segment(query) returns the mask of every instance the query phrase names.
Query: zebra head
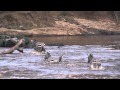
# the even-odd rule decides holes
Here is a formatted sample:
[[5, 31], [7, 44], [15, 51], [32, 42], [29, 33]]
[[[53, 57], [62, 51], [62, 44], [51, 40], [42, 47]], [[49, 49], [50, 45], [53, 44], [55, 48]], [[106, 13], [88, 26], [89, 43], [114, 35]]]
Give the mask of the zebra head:
[[35, 45], [34, 50], [35, 50], [39, 52], [45, 51], [44, 52], [46, 51], [44, 47], [46, 45], [42, 42], [36, 42]]
[[88, 59], [88, 63], [91, 63], [93, 60], [93, 54], [89, 54]]

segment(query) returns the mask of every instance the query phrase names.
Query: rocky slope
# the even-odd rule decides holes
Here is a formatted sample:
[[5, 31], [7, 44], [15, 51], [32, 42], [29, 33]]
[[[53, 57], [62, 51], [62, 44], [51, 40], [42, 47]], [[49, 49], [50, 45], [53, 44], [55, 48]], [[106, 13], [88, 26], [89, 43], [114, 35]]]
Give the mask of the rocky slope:
[[44, 35], [89, 35], [107, 35], [120, 34], [120, 27], [119, 23], [120, 12], [116, 11], [0, 11], [0, 34], [16, 35], [16, 34], [29, 36]]

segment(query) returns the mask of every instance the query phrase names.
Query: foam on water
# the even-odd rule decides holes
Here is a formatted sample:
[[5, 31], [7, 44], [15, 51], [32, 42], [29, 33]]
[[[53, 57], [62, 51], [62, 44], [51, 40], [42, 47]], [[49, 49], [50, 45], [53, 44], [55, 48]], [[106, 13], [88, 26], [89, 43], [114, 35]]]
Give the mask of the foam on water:
[[[24, 53], [19, 53], [21, 52], [16, 51], [12, 54], [8, 54], [1, 56], [0, 57], [0, 67], [4, 67], [5, 66], [9, 68], [9, 69], [16, 70], [21, 70], [24, 68], [25, 68], [34, 72], [37, 72], [38, 77], [40, 75], [58, 74], [62, 74], [66, 75], [71, 74], [85, 74], [102, 75], [120, 75], [120, 70], [116, 70], [115, 67], [119, 67], [117, 66], [120, 62], [120, 50], [111, 50], [111, 48], [104, 47], [100, 45], [87, 45], [83, 46], [77, 45], [66, 45], [59, 48], [56, 46], [47, 46], [45, 47], [47, 51], [51, 53], [51, 55], [57, 58], [61, 55], [63, 54], [63, 62], [60, 64], [49, 64], [45, 63], [44, 58], [44, 54], [36, 53], [33, 54], [34, 50], [32, 49], [24, 49]], [[94, 57], [97, 59], [101, 60], [102, 64], [106, 69], [104, 70], [91, 70], [90, 71], [89, 66], [87, 63], [87, 58], [89, 53], [93, 53]], [[0, 48], [1, 49], [0, 51], [1, 51], [7, 48]], [[9, 76], [12, 78], [15, 78], [14, 74], [13, 76]], [[111, 67], [111, 69], [107, 68], [105, 67]], [[17, 78], [20, 76], [18, 74], [16, 78]], [[25, 78], [23, 77], [19, 77], [21, 78]], [[26, 78], [30, 78], [28, 77], [26, 77]]]

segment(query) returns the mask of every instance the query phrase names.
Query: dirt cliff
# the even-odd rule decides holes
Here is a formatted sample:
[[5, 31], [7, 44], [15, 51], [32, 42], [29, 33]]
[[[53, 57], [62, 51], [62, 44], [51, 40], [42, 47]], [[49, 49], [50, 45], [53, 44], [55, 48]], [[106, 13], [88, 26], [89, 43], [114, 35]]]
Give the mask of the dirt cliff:
[[32, 35], [89, 35], [87, 34], [92, 35], [107, 35], [120, 34], [120, 24], [119, 26], [120, 20], [120, 12], [118, 11], [0, 11], [0, 34], [7, 34], [14, 35], [18, 34], [31, 36]]

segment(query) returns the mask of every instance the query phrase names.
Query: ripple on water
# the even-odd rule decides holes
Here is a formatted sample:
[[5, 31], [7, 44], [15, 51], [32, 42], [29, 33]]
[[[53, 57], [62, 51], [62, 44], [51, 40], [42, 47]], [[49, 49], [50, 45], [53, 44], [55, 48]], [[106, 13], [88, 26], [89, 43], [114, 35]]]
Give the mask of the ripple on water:
[[[46, 50], [51, 53], [51, 55], [57, 58], [61, 55], [63, 54], [63, 62], [62, 62], [59, 64], [49, 64], [44, 61], [44, 54], [36, 53], [35, 54], [33, 49], [24, 49], [24, 53], [19, 53], [21, 52], [16, 51], [12, 54], [7, 54], [0, 57], [0, 67], [3, 68], [7, 68], [5, 67], [9, 68], [5, 70], [0, 69], [2, 71], [6, 71], [6, 75], [4, 72], [3, 76], [5, 76], [2, 78], [8, 78], [8, 76], [10, 76], [9, 78], [27, 78], [25, 79], [33, 78], [74, 78], [75, 74], [77, 79], [81, 77], [77, 77], [83, 75], [85, 76], [88, 75], [88, 78], [94, 78], [98, 76], [99, 75], [105, 75], [109, 77], [109, 75], [114, 76], [120, 75], [120, 69], [115, 67], [119, 67], [120, 59], [120, 50], [111, 50], [110, 48], [104, 47], [100, 45], [88, 45], [84, 46], [76, 45], [66, 45], [59, 48], [56, 46], [46, 46]], [[97, 59], [101, 60], [102, 64], [106, 69], [104, 70], [91, 70], [90, 71], [89, 66], [87, 63], [87, 58], [89, 53], [93, 53], [94, 57]], [[18, 74], [14, 71], [19, 70], [19, 72]], [[5, 49], [6, 48], [1, 48], [0, 47], [1, 51]], [[10, 70], [15, 73], [9, 73]], [[93, 76], [95, 77], [91, 77], [91, 75]], [[84, 78], [86, 77], [82, 77]], [[25, 71], [22, 71], [23, 70]], [[61, 74], [61, 77], [60, 76]], [[102, 76], [101, 77], [102, 79]]]

